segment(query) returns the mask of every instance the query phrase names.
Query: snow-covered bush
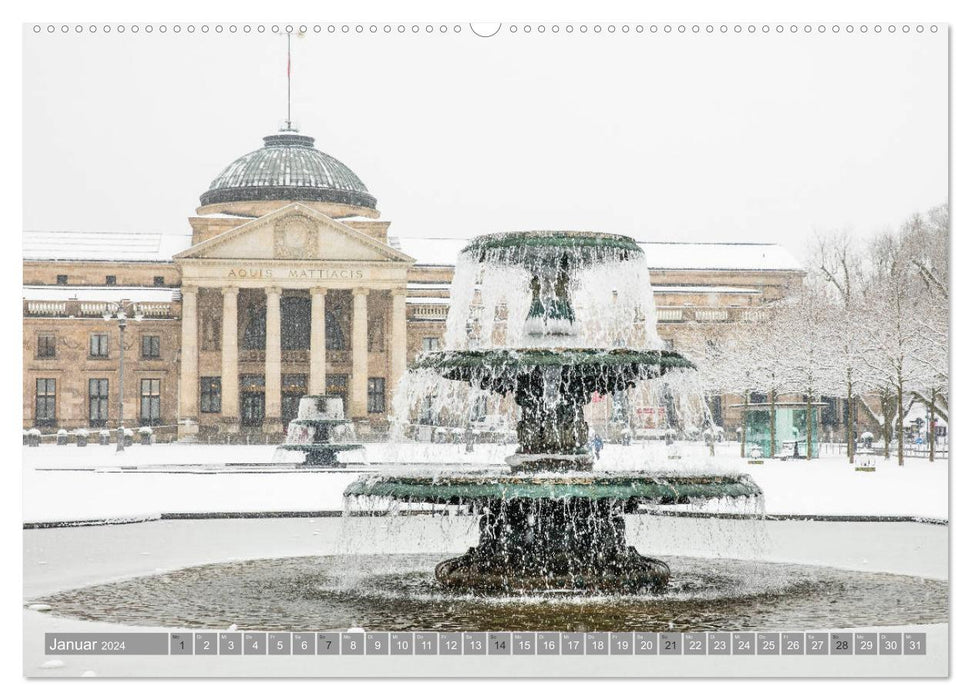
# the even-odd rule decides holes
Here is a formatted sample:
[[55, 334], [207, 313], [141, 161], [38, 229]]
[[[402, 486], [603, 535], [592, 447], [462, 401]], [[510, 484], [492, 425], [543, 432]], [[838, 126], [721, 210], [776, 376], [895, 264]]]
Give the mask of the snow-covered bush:
[[99, 431], [99, 445], [110, 445], [110, 440], [111, 434], [109, 430], [106, 428]]
[[87, 445], [88, 441], [90, 435], [88, 429], [80, 428], [76, 430], [75, 429], [74, 434], [76, 438], [76, 443], [78, 447], [83, 447]]
[[32, 447], [36, 447], [40, 445], [42, 434], [40, 430], [36, 428], [32, 428], [26, 431], [26, 444]]
[[68, 442], [68, 431], [62, 428], [57, 431], [56, 437], [57, 445], [66, 445]]
[[141, 445], [152, 445], [153, 433], [152, 428], [148, 426], [141, 426], [138, 431]]

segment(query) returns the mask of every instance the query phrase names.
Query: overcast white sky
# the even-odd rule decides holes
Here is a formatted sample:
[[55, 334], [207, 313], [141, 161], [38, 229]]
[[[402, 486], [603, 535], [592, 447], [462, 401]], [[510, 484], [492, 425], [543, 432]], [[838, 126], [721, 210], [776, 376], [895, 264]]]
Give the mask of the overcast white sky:
[[[474, 36], [465, 25], [461, 33], [407, 35], [315, 33], [294, 41], [293, 114], [302, 131], [360, 175], [398, 236], [468, 236], [502, 230], [545, 228], [606, 230], [649, 240], [781, 242], [799, 255], [810, 232], [844, 227], [865, 235], [948, 199], [948, 79], [946, 27], [937, 32], [783, 35], [629, 34], [502, 31], [490, 40]], [[189, 234], [187, 220], [211, 180], [233, 159], [262, 145], [261, 137], [276, 130], [286, 115], [285, 38], [269, 34], [117, 34], [35, 34], [26, 28], [24, 64], [24, 228], [46, 230], [157, 231], [176, 236]]]

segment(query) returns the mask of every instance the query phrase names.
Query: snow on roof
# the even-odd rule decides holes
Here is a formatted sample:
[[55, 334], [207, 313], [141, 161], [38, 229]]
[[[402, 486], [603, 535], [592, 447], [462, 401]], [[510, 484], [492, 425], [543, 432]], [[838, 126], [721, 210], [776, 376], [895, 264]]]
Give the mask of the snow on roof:
[[144, 287], [95, 286], [76, 287], [78, 286], [24, 285], [23, 290], [23, 298], [32, 301], [66, 301], [71, 300], [105, 302], [119, 302], [123, 300], [129, 300], [143, 302], [171, 302], [176, 289], [168, 288]]
[[650, 269], [763, 270], [802, 270], [803, 266], [787, 249], [778, 244], [754, 243], [706, 243], [652, 242], [638, 241], [646, 256]]
[[154, 232], [91, 232], [69, 231], [23, 231], [23, 258], [27, 260], [110, 260], [133, 261], [169, 261], [176, 252], [189, 247], [191, 243], [191, 234], [177, 235]]
[[[779, 244], [753, 243], [694, 243], [637, 241], [645, 253], [650, 268], [660, 270], [800, 270], [804, 267], [789, 251]], [[431, 238], [401, 237], [397, 239], [399, 249], [417, 260], [418, 265], [455, 265], [460, 250], [468, 244], [468, 239], [454, 238]]]
[[[133, 232], [23, 231], [23, 258], [29, 260], [108, 260], [131, 261], [168, 261], [176, 253], [191, 246], [191, 235]], [[781, 245], [760, 243], [690, 243], [637, 241], [645, 252], [649, 267], [658, 270], [803, 270], [802, 266], [794, 256]], [[418, 265], [454, 266], [461, 250], [469, 241], [461, 238], [390, 237], [389, 241], [394, 247], [416, 259]]]
[[229, 214], [222, 212], [213, 212], [215, 213], [197, 214], [192, 218], [222, 219], [241, 219], [246, 220], [258, 218], [256, 215], [249, 215]]

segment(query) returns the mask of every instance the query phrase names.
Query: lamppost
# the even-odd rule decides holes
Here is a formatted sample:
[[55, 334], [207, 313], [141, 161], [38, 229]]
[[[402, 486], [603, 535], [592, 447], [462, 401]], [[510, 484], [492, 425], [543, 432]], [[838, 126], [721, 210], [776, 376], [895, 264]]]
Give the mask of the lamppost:
[[116, 452], [123, 452], [125, 440], [124, 415], [124, 368], [125, 334], [128, 318], [132, 317], [135, 321], [141, 321], [143, 316], [135, 303], [123, 300], [124, 301], [106, 305], [103, 317], [106, 322], [116, 318], [119, 328], [119, 350], [118, 409], [118, 432]]

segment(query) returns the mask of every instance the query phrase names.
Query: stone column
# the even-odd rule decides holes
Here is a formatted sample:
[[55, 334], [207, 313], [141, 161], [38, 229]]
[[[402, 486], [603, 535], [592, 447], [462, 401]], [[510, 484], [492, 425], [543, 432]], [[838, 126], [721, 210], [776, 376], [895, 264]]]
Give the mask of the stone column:
[[221, 412], [226, 431], [234, 433], [239, 431], [239, 385], [238, 362], [238, 288], [229, 286], [222, 289], [223, 299], [223, 308], [221, 354], [222, 363], [221, 368]]
[[281, 329], [280, 306], [281, 289], [277, 287], [270, 287], [266, 290], [265, 343], [265, 414], [263, 426], [263, 431], [267, 433], [275, 433], [282, 432], [283, 428], [281, 422]]
[[310, 394], [326, 394], [326, 292], [325, 288], [316, 287], [312, 289], [310, 349], [310, 372], [308, 390]]
[[180, 437], [198, 434], [198, 402], [199, 392], [198, 369], [198, 328], [197, 305], [198, 288], [191, 286], [183, 286], [181, 290], [182, 298], [180, 379], [179, 394], [180, 398], [179, 423], [178, 432]]
[[406, 289], [400, 288], [391, 290], [391, 323], [389, 352], [390, 356], [388, 396], [393, 397], [399, 381], [406, 371], [407, 361], [406, 299]]
[[368, 333], [367, 305], [369, 289], [365, 288], [355, 288], [353, 292], [352, 347], [352, 374], [350, 384], [350, 418], [367, 418], [368, 340]]

